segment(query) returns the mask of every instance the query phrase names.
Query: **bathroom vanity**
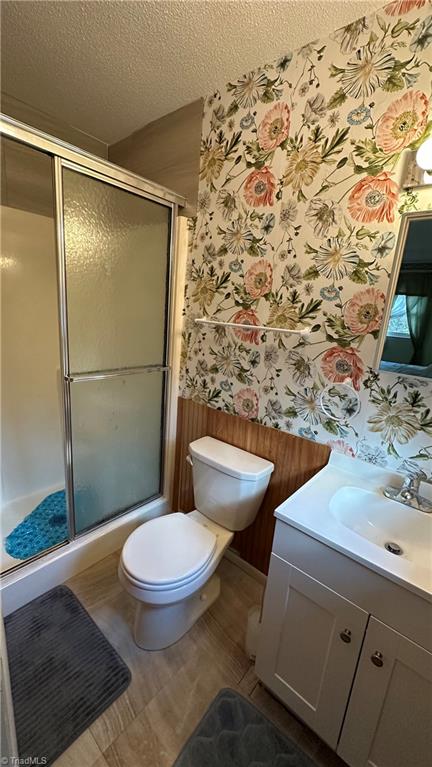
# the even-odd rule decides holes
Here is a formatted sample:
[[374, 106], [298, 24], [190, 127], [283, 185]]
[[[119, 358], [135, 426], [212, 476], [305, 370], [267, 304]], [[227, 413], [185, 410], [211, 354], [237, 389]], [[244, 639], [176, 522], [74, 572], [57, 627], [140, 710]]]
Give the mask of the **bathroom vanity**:
[[432, 747], [432, 516], [385, 498], [381, 490], [388, 485], [401, 486], [401, 476], [333, 452], [328, 465], [276, 510], [277, 519], [262, 618], [256, 665], [257, 675], [271, 691], [333, 748], [350, 767], [429, 767]]

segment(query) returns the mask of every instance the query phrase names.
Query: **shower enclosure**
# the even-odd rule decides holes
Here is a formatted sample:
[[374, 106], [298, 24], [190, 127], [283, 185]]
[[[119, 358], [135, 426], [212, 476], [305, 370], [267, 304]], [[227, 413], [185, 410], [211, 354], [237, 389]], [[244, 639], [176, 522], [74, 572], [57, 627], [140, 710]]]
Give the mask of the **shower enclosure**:
[[170, 373], [170, 325], [172, 321], [172, 268], [177, 208], [185, 202], [176, 194], [8, 118], [0, 118], [2, 149], [1, 250], [2, 420], [2, 571], [12, 569], [162, 495], [164, 487], [165, 441]]

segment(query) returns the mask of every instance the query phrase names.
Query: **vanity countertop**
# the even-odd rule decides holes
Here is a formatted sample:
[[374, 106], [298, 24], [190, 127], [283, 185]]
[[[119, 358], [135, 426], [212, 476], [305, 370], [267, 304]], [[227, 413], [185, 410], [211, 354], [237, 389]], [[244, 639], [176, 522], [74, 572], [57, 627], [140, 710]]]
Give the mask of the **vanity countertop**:
[[[404, 476], [340, 454], [332, 451], [328, 464], [276, 509], [275, 516], [279, 519], [401, 585], [427, 600], [432, 601], [432, 514], [427, 514], [395, 501], [386, 499], [382, 491], [386, 485], [401, 486]], [[400, 545], [402, 553], [397, 555], [385, 549], [385, 542]], [[431, 486], [422, 483], [421, 494], [431, 499]]]

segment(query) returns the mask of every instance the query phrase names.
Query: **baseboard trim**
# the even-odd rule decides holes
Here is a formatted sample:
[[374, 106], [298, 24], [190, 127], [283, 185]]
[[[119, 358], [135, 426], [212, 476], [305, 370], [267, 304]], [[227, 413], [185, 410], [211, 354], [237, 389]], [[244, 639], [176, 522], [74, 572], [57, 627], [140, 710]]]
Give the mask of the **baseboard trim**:
[[245, 560], [241, 558], [239, 554], [232, 548], [228, 548], [224, 556], [230, 561], [252, 577], [260, 583], [265, 585], [267, 580], [267, 576], [259, 570]]

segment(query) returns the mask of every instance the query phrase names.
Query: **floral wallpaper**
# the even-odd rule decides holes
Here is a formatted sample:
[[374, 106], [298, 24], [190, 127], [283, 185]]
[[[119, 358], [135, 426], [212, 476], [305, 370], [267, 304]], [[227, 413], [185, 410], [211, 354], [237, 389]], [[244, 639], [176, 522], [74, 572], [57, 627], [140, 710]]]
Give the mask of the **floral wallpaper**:
[[[190, 247], [187, 278], [181, 395], [196, 401], [319, 442], [374, 463], [401, 468], [407, 460], [432, 473], [432, 381], [372, 370], [395, 247], [400, 213], [432, 206], [432, 188], [399, 194], [399, 176], [402, 152], [418, 147], [432, 129], [429, 119], [432, 61], [432, 8], [430, 0], [402, 0], [389, 3], [374, 16], [360, 19], [334, 33], [232, 81], [206, 98], [203, 122], [198, 215], [190, 223]], [[360, 411], [341, 424], [325, 414], [319, 400], [324, 387], [348, 380], [360, 398]], [[287, 335], [253, 329], [260, 325], [288, 328], [311, 327], [309, 335]], [[237, 323], [238, 329], [197, 325], [194, 320], [200, 316]]]

